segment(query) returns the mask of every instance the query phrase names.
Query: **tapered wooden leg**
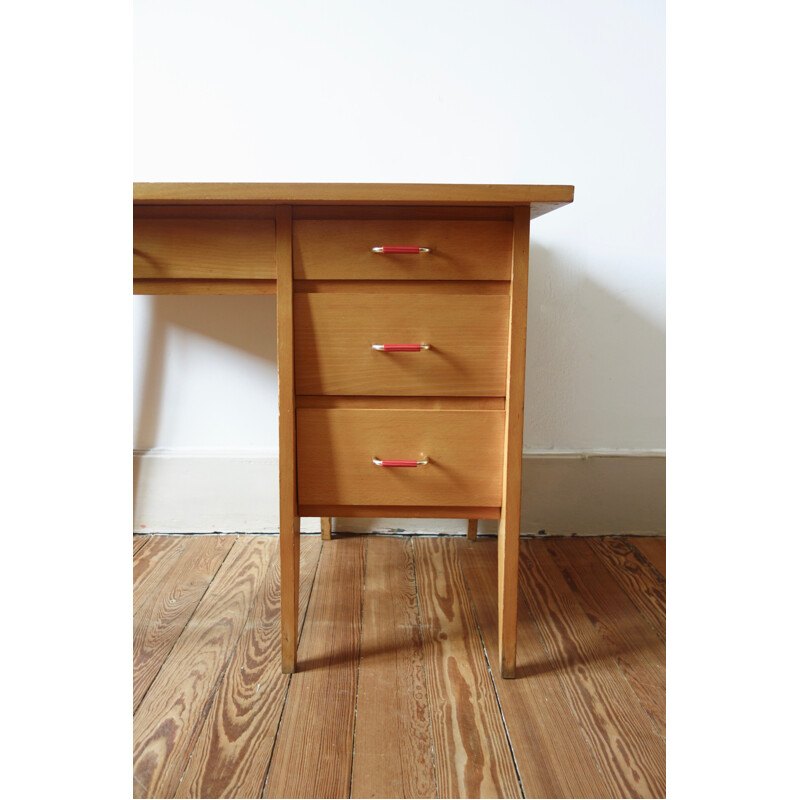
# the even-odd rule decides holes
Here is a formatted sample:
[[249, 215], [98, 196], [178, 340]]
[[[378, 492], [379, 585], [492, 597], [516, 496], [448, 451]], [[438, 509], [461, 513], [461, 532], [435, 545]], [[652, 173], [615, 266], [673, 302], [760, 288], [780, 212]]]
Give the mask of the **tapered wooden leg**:
[[300, 522], [298, 518], [295, 455], [295, 407], [294, 384], [292, 245], [292, 214], [290, 206], [277, 206], [276, 211], [277, 340], [278, 345], [279, 435], [280, 571], [282, 672], [292, 673], [296, 670], [298, 638]]
[[498, 530], [498, 602], [499, 660], [501, 667], [501, 677], [506, 678], [515, 678], [517, 627], [518, 603], [519, 515], [513, 520], [502, 514]]
[[498, 530], [498, 603], [499, 659], [502, 678], [515, 677], [518, 594], [518, 571], [521, 495], [521, 467], [524, 415], [524, 392], [526, 327], [530, 220], [528, 207], [514, 208], [512, 265], [509, 332], [504, 467], [501, 514]]
[[330, 540], [332, 531], [331, 521], [331, 517], [321, 517], [321, 536], [323, 540]]
[[467, 539], [473, 541], [477, 540], [478, 521], [479, 520], [475, 519], [468, 520], [467, 535]]
[[281, 508], [280, 541], [280, 572], [282, 669], [282, 673], [294, 673], [297, 665], [297, 655], [299, 606], [300, 518], [291, 516], [291, 508], [285, 517]]

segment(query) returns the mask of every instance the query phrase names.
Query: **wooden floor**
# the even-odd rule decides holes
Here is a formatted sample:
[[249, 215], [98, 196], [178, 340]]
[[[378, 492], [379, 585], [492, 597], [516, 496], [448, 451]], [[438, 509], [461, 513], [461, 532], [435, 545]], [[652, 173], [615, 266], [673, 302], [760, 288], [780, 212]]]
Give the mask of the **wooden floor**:
[[496, 539], [469, 541], [462, 537], [339, 536], [323, 543], [319, 536], [302, 536], [299, 671], [291, 677], [280, 673], [278, 536], [134, 536], [134, 797], [382, 797], [665, 797], [665, 540], [629, 538], [530, 539], [522, 541], [520, 571], [521, 590], [516, 680], [501, 680], [497, 664]]

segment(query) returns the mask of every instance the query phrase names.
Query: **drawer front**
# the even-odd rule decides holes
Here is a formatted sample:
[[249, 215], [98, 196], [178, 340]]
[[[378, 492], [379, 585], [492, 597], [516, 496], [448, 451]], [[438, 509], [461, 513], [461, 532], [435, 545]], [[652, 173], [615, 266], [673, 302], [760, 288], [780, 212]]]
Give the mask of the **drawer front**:
[[[499, 410], [331, 409], [297, 409], [297, 459], [299, 504], [305, 505], [482, 506], [501, 506], [504, 426], [504, 412]], [[401, 460], [428, 460], [427, 465], [414, 467], [375, 466], [373, 458], [384, 461]]]
[[[449, 280], [509, 280], [511, 271], [512, 223], [504, 221], [421, 220], [295, 220], [293, 224], [293, 253], [294, 275], [296, 279]], [[428, 253], [374, 253], [373, 247], [428, 247]]]
[[[311, 293], [295, 295], [295, 388], [298, 395], [346, 395], [501, 396], [505, 394], [507, 362], [509, 299], [507, 295], [434, 295]], [[425, 344], [431, 349], [416, 351], [379, 351], [372, 345]]]
[[276, 244], [275, 223], [273, 219], [216, 219], [141, 218], [133, 220], [134, 278], [165, 279], [276, 279]]

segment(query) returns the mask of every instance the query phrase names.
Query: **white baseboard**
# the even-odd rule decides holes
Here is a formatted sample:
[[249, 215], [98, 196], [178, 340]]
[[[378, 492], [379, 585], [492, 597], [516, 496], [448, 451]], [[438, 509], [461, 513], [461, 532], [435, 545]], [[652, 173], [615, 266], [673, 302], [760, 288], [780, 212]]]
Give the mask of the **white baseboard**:
[[[271, 533], [278, 532], [278, 458], [274, 451], [186, 450], [134, 451], [134, 531], [141, 533], [201, 533], [220, 532]], [[532, 453], [523, 455], [521, 531], [528, 535], [665, 534], [665, 455], [661, 452], [609, 453]], [[464, 532], [467, 526], [464, 520], [335, 518], [333, 531], [364, 532], [408, 532], [436, 533]], [[319, 532], [319, 518], [304, 518], [300, 524], [303, 532]], [[480, 521], [479, 533], [496, 533], [497, 521]]]

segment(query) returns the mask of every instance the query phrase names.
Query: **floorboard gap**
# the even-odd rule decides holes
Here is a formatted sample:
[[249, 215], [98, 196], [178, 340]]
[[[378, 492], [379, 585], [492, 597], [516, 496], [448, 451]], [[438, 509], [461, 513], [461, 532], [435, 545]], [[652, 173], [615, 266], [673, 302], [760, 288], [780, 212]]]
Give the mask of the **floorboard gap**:
[[[289, 675], [285, 690], [277, 727], [267, 763], [267, 767], [260, 797], [264, 797], [278, 737], [280, 733], [289, 692], [290, 687], [294, 673]], [[298, 648], [301, 640], [305, 622], [310, 604], [323, 547], [321, 546], [319, 550], [317, 560], [314, 566], [309, 593], [302, 619], [299, 624], [298, 643]]]
[[356, 730], [358, 709], [358, 697], [360, 682], [360, 672], [362, 653], [364, 610], [366, 595], [366, 586], [367, 566], [369, 551], [369, 541], [367, 538], [364, 548], [364, 567], [362, 581], [361, 610], [359, 632], [359, 646], [357, 667], [353, 730], [351, 753], [351, 762], [350, 779], [348, 789], [348, 797], [352, 797], [352, 788], [355, 757]]
[[506, 737], [520, 790], [521, 797], [526, 799], [526, 796], [513, 746], [502, 706], [497, 689], [495, 677], [492, 670], [477, 612], [474, 603], [472, 596], [472, 592], [463, 569], [460, 556], [460, 551], [457, 551], [459, 566], [467, 593], [476, 627], [483, 651], [487, 669], [491, 681]]
[[[191, 762], [199, 738], [199, 734], [206, 722], [217, 694], [230, 666], [240, 642], [245, 633], [245, 626], [243, 625], [238, 636], [231, 646], [229, 655], [224, 667], [220, 672], [217, 680], [210, 693], [203, 710], [192, 733], [196, 734], [195, 741], [173, 795], [177, 794]], [[250, 615], [258, 600], [259, 585], [253, 593], [253, 600], [244, 613], [245, 622]], [[273, 557], [278, 558], [277, 550]], [[263, 580], [267, 579], [266, 570]], [[231, 551], [229, 550], [223, 563]], [[209, 585], [213, 583], [213, 578]]]
[[[605, 776], [595, 753], [591, 742], [571, 699], [570, 695], [564, 684], [564, 680], [540, 630], [535, 615], [532, 611], [523, 592], [520, 589], [519, 598], [520, 604], [527, 612], [532, 622], [534, 630], [548, 659], [552, 673], [556, 676], [563, 695], [580, 731], [591, 759], [604, 784], [606, 784]], [[524, 557], [520, 550], [520, 560]]]
[[[415, 595], [417, 607], [417, 613], [418, 625], [420, 636], [420, 642], [422, 642], [421, 615], [417, 577], [416, 558], [416, 554], [414, 544], [414, 537], [409, 536], [411, 547], [412, 561], [414, 580]], [[433, 740], [432, 720], [429, 713], [429, 728], [434, 779], [434, 784], [436, 792], [436, 797], [440, 798], [438, 783], [438, 779], [436, 763], [436, 755]], [[425, 680], [426, 695], [428, 707], [430, 710], [430, 697], [424, 646], [421, 646], [422, 655], [423, 673]]]
[[[643, 713], [649, 721], [654, 733], [666, 745], [665, 739], [660, 733], [656, 724], [636, 689], [635, 685], [631, 683], [628, 676], [622, 668], [616, 655], [604, 641], [603, 645], [606, 649], [609, 659], [615, 666], [622, 681], [629, 686], [632, 693], [638, 702]], [[574, 584], [570, 575], [563, 570], [558, 563], [554, 560], [555, 567], [563, 577], [576, 602], [602, 641], [603, 635], [602, 631], [593, 618], [591, 611], [586, 605]]]
[[[175, 639], [169, 651], [166, 655], [149, 685], [139, 702], [136, 709], [133, 714], [134, 719], [136, 714], [141, 707], [151, 688], [155, 684], [158, 677], [183, 634], [196, 613], [197, 609], [201, 604], [211, 585], [216, 578], [219, 571], [228, 558], [235, 545], [235, 540], [234, 544], [227, 552], [212, 576], [182, 628], [180, 633]], [[185, 551], [179, 556], [178, 561], [185, 555]], [[236, 540], [240, 537], [237, 533]]]

